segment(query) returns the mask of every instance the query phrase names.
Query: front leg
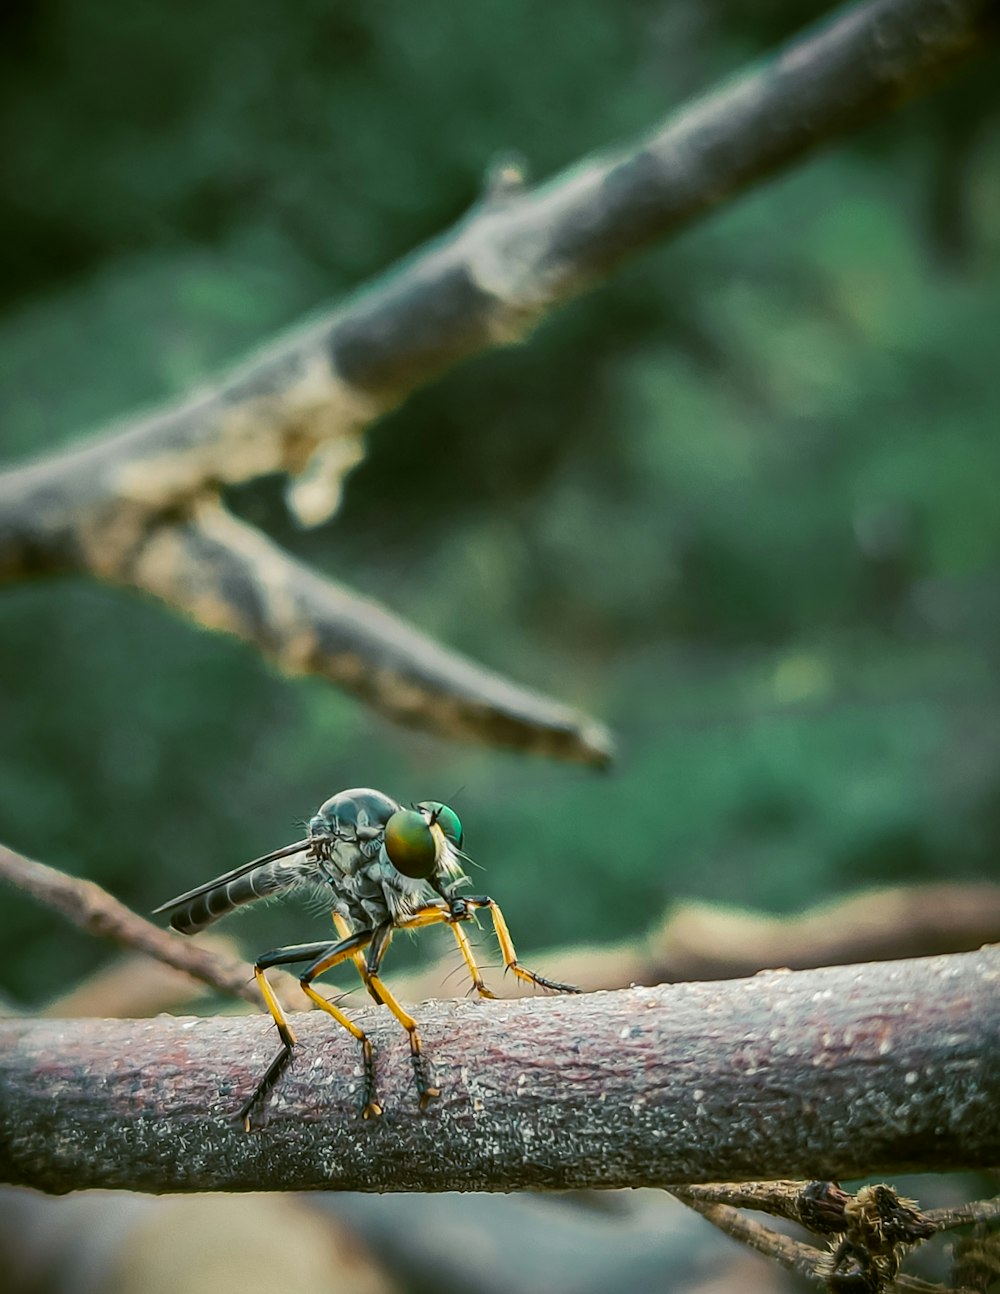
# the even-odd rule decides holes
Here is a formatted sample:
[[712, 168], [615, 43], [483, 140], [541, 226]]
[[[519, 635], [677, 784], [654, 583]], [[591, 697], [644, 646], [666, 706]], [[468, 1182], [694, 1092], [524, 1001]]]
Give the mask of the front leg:
[[580, 993], [577, 987], [548, 979], [520, 965], [507, 925], [499, 906], [490, 896], [463, 896], [449, 894], [442, 885], [434, 884], [444, 901], [430, 903], [399, 923], [399, 927], [412, 929], [436, 923], [445, 923], [449, 925], [458, 943], [475, 988], [481, 997], [493, 999], [497, 996], [484, 983], [467, 937], [459, 924], [473, 919], [476, 911], [484, 908], [489, 910], [504, 961], [505, 969], [513, 972], [517, 978], [554, 992]]
[[489, 896], [467, 896], [461, 900], [471, 912], [483, 908], [489, 911], [506, 969], [514, 973], [517, 978], [555, 992], [575, 994], [581, 992], [577, 987], [548, 979], [520, 965], [506, 921], [498, 904]]

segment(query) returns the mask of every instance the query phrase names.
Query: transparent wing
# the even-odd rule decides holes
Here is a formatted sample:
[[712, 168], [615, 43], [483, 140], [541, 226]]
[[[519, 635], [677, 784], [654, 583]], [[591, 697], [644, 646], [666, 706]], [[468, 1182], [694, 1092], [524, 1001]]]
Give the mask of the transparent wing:
[[290, 845], [286, 846], [253, 860], [173, 898], [153, 910], [153, 915], [157, 915], [195, 899], [246, 875], [255, 869], [276, 860], [307, 850], [314, 843], [308, 838]]

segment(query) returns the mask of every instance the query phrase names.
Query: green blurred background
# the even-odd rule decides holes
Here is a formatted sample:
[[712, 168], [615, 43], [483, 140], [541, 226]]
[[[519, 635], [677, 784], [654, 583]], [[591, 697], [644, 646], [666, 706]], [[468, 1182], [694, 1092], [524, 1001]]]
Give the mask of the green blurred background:
[[[4, 589], [0, 602], [0, 840], [103, 884], [139, 911], [293, 837], [321, 800], [346, 785], [373, 784], [402, 799], [446, 798], [463, 814], [472, 852], [523, 948], [641, 933], [676, 899], [694, 896], [785, 912], [871, 884], [993, 876], [1000, 819], [1000, 588], [1000, 364], [1000, 128], [994, 56], [962, 72], [957, 82], [725, 210], [560, 313], [524, 346], [482, 357], [421, 394], [376, 428], [335, 521], [308, 534], [291, 524], [277, 478], [232, 493], [232, 508], [318, 567], [381, 599], [450, 645], [601, 717], [619, 734], [621, 757], [609, 775], [453, 744], [394, 728], [321, 682], [279, 677], [244, 645], [200, 631], [141, 598], [70, 579]], [[822, 4], [590, 0], [348, 5], [221, 0], [177, 7], [155, 0], [23, 0], [0, 11], [0, 452], [9, 463], [52, 448], [145, 404], [177, 395], [446, 228], [476, 200], [488, 166], [515, 150], [535, 180], [651, 127], [663, 114], [824, 12]], [[0, 988], [30, 1007], [113, 954], [7, 891], [2, 894]], [[282, 906], [229, 923], [248, 951], [318, 936], [323, 917]]]

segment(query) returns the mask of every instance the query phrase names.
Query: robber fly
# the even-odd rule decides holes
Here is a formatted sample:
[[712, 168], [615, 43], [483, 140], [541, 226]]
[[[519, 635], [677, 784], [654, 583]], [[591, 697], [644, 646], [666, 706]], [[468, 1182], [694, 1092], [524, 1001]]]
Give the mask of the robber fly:
[[469, 882], [462, 869], [463, 828], [456, 812], [438, 801], [424, 801], [407, 809], [376, 789], [362, 788], [341, 791], [325, 802], [310, 821], [306, 838], [260, 857], [162, 904], [155, 912], [169, 912], [171, 927], [184, 934], [195, 934], [239, 906], [301, 886], [320, 888], [330, 903], [338, 939], [280, 947], [256, 959], [254, 974], [282, 1045], [238, 1115], [248, 1133], [288, 1063], [297, 1039], [264, 973], [273, 966], [308, 963], [298, 980], [305, 994], [353, 1035], [361, 1047], [363, 1071], [363, 1118], [374, 1118], [382, 1112], [377, 1096], [372, 1045], [362, 1028], [312, 986], [315, 978], [351, 959], [371, 997], [390, 1010], [408, 1034], [413, 1073], [421, 1110], [440, 1093], [431, 1081], [415, 1020], [386, 987], [380, 975], [380, 965], [395, 932], [444, 923], [451, 928], [476, 991], [483, 998], [495, 997], [483, 980], [463, 925], [483, 909], [489, 912], [506, 968], [523, 980], [557, 992], [578, 992], [574, 987], [547, 979], [519, 965], [504, 915], [491, 897], [458, 895], [456, 889]]

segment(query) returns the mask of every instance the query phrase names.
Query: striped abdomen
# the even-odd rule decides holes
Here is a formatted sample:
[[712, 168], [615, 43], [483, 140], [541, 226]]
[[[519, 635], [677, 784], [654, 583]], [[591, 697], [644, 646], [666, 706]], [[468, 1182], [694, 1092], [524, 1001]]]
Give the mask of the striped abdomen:
[[188, 935], [196, 933], [238, 907], [262, 898], [275, 895], [304, 879], [301, 862], [276, 860], [265, 863], [231, 880], [220, 879], [219, 883], [176, 905], [170, 912], [170, 925], [179, 932]]

